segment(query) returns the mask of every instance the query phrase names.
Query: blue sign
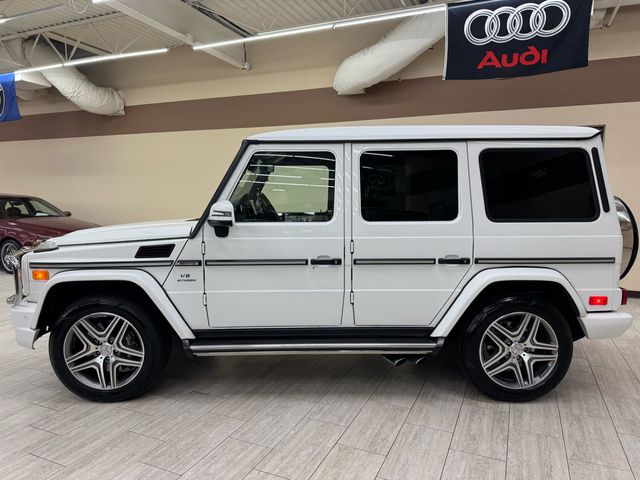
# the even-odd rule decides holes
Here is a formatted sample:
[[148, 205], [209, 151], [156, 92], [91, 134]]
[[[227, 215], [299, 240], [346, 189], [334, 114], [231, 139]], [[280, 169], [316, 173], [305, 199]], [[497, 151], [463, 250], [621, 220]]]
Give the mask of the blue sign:
[[7, 122], [21, 119], [21, 117], [18, 106], [15, 85], [15, 77], [13, 73], [0, 75], [0, 122]]

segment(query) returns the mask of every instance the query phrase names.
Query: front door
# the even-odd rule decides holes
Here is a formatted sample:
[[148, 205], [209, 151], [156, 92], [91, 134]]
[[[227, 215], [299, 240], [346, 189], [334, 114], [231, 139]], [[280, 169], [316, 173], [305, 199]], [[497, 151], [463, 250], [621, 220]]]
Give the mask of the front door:
[[341, 323], [345, 288], [344, 259], [344, 232], [343, 145], [270, 145], [249, 145], [236, 172], [218, 200], [229, 200], [234, 205], [235, 223], [226, 237], [218, 237], [211, 226], [204, 226], [206, 297], [210, 327], [215, 328], [238, 327], [294, 327], [337, 326]]
[[425, 326], [430, 324], [461, 281], [472, 261], [472, 226], [466, 146], [464, 142], [442, 143], [427, 143], [369, 144], [353, 144], [352, 149], [353, 166], [352, 187], [352, 207], [353, 271], [352, 280], [354, 321], [356, 325], [387, 326]]

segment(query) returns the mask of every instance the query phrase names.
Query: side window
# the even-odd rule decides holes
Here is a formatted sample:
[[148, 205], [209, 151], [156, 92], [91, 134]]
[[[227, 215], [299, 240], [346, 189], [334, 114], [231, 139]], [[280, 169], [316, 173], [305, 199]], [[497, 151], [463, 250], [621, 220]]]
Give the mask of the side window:
[[28, 217], [30, 214], [26, 204], [23, 200], [15, 198], [17, 199], [8, 199], [5, 205], [5, 212], [7, 217], [10, 218]]
[[569, 222], [592, 221], [596, 219], [599, 213], [590, 159], [586, 151], [579, 149], [567, 149], [541, 148], [539, 149], [497, 149], [485, 150], [480, 157], [480, 166], [484, 192], [486, 213], [491, 221], [498, 222]]
[[360, 175], [361, 213], [364, 220], [371, 222], [396, 221], [452, 221], [458, 216], [458, 179], [457, 156], [455, 152], [447, 150], [407, 150], [391, 151], [366, 151], [360, 157]]
[[253, 154], [246, 169], [243, 174], [230, 199], [235, 211], [236, 222], [328, 222], [333, 216], [334, 206], [335, 156], [329, 152], [305, 151], [303, 152], [260, 152]]

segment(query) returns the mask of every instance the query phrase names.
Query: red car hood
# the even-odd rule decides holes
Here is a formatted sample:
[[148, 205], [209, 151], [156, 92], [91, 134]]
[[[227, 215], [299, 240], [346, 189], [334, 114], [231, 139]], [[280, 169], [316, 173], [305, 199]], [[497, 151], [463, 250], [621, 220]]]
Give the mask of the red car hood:
[[43, 216], [41, 217], [32, 217], [15, 219], [11, 220], [21, 227], [28, 231], [36, 233], [43, 236], [48, 235], [52, 237], [60, 236], [73, 231], [84, 229], [97, 227], [99, 225], [70, 217], [51, 217]]

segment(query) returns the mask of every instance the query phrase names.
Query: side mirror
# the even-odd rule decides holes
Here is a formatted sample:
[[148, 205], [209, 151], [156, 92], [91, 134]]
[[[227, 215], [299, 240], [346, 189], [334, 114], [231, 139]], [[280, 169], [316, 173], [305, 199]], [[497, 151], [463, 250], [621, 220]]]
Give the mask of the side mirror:
[[214, 227], [216, 235], [220, 237], [227, 237], [229, 228], [233, 226], [235, 222], [234, 212], [234, 208], [230, 201], [225, 200], [214, 203], [211, 207], [208, 220], [207, 221], [210, 226]]

